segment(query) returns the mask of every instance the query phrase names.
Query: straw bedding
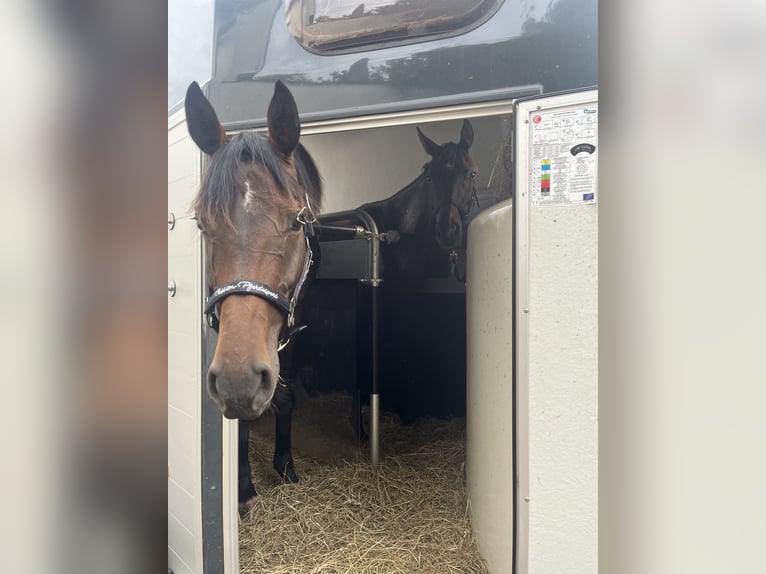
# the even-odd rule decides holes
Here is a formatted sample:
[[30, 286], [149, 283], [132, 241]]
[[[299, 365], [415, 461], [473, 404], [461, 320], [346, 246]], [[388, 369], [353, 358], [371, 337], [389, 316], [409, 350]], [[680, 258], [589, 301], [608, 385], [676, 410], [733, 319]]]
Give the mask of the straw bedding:
[[400, 426], [396, 416], [384, 414], [381, 421], [382, 466], [376, 468], [369, 465], [367, 449], [361, 450], [353, 437], [349, 421], [350, 397], [341, 393], [314, 398], [300, 397], [293, 418], [293, 448], [300, 485], [282, 485], [271, 466], [273, 451], [273, 420], [269, 417], [252, 425], [250, 451], [254, 481], [260, 496], [251, 513], [240, 521], [240, 569], [242, 573], [275, 574], [401, 574], [487, 573], [486, 567], [478, 555], [467, 517], [467, 506], [464, 482], [465, 419], [420, 419], [414, 425]]

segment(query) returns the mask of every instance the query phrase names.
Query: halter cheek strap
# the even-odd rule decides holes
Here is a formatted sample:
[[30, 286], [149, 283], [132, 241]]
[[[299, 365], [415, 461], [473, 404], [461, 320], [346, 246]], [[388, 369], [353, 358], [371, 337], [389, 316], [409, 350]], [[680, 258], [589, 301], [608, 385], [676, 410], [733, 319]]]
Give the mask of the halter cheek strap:
[[464, 224], [467, 219], [473, 209], [474, 205], [478, 208], [480, 208], [480, 205], [476, 189], [475, 182], [472, 185], [472, 201], [465, 213], [463, 213], [458, 206], [452, 203], [458, 209]]
[[[457, 249], [453, 249], [449, 251], [450, 270], [449, 274], [454, 276], [457, 280], [463, 283], [467, 281], [465, 272], [461, 277], [458, 272], [458, 265], [459, 253]], [[452, 205], [455, 206], [461, 216], [461, 220], [464, 225], [474, 205], [478, 208], [480, 207], [477, 191], [474, 182], [472, 194], [473, 196], [472, 201], [464, 215], [461, 210], [453, 202]]]

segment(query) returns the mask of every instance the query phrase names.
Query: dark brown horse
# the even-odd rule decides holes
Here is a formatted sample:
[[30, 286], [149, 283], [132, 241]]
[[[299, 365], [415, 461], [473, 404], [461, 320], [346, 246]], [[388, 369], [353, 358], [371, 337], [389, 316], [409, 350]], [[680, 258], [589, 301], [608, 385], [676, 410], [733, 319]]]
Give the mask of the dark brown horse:
[[381, 232], [396, 230], [399, 234], [399, 241], [382, 246], [384, 290], [413, 291], [434, 268], [447, 260], [447, 254], [463, 246], [467, 219], [477, 198], [474, 185], [477, 167], [469, 153], [474, 137], [472, 125], [466, 118], [462, 125], [459, 142], [440, 145], [431, 140], [417, 127], [417, 133], [423, 148], [431, 158], [417, 178], [389, 198], [363, 205], [359, 208], [371, 214]]
[[255, 419], [271, 407], [277, 414], [277, 439], [273, 465], [286, 480], [297, 481], [290, 451], [290, 419], [293, 400], [288, 390], [280, 382], [279, 345], [293, 334], [296, 308], [311, 265], [310, 241], [313, 234], [314, 216], [321, 206], [321, 186], [317, 169], [309, 155], [299, 142], [300, 126], [296, 104], [289, 90], [278, 80], [267, 113], [268, 135], [252, 132], [242, 132], [231, 136], [225, 133], [212, 107], [195, 82], [188, 88], [185, 103], [187, 123], [192, 139], [210, 159], [193, 206], [205, 243], [207, 281], [211, 291], [206, 310], [210, 324], [219, 334], [214, 356], [207, 375], [207, 392], [226, 418], [240, 418], [240, 503], [246, 503], [255, 497], [247, 462], [248, 419]]
[[[434, 322], [424, 307], [420, 288], [428, 278], [447, 277], [454, 272], [456, 278], [461, 279], [457, 266], [458, 253], [464, 251], [467, 222], [472, 209], [478, 202], [475, 186], [477, 167], [469, 153], [475, 137], [470, 120], [463, 119], [458, 142], [435, 143], [418, 128], [417, 135], [424, 150], [430, 157], [417, 178], [389, 198], [359, 207], [371, 215], [380, 231], [398, 231], [399, 241], [382, 243], [381, 249], [383, 282], [378, 289], [378, 335], [379, 377], [381, 388], [385, 389], [382, 406], [398, 413], [404, 423], [412, 421], [422, 406], [423, 399], [428, 396], [429, 380], [413, 381], [415, 372], [427, 375], [429, 369], [417, 366], [420, 361], [428, 361], [427, 355], [412, 350], [418, 348], [418, 337], [428, 331], [421, 324]], [[357, 381], [362, 400], [369, 396], [369, 377]], [[452, 310], [440, 309], [438, 321], [459, 317]], [[437, 360], [440, 365], [454, 363], [446, 358]], [[410, 363], [405, 369], [402, 363]]]

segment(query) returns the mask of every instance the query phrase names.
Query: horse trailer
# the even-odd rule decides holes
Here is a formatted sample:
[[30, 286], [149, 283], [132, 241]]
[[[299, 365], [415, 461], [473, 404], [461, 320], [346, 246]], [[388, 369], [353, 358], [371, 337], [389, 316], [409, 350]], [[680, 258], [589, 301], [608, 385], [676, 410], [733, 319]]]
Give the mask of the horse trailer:
[[[387, 288], [385, 264], [380, 274], [381, 303], [374, 352], [370, 351], [369, 240], [323, 241], [317, 276], [305, 298], [306, 331], [294, 338], [295, 372], [306, 397], [353, 392], [357, 431], [379, 447], [384, 468], [391, 448], [372, 421], [380, 410], [408, 427], [425, 418], [458, 421], [466, 455], [458, 468], [471, 540], [488, 573], [596, 572], [598, 548], [598, 142], [597, 5], [595, 0], [514, 1], [489, 0], [334, 2], [327, 0], [215, 0], [212, 78], [202, 87], [227, 133], [266, 129], [266, 108], [278, 79], [293, 93], [301, 118], [301, 143], [314, 159], [323, 181], [325, 222], [391, 196], [423, 172], [429, 144], [462, 141], [470, 124], [470, 156], [475, 164], [474, 207], [464, 214], [465, 238], [460, 248], [429, 255], [416, 289], [405, 296]], [[238, 507], [238, 421], [225, 419], [208, 396], [205, 379], [218, 338], [202, 315], [208, 290], [203, 239], [190, 208], [208, 161], [190, 138], [184, 107], [179, 104], [168, 112], [168, 566], [176, 574], [228, 574], [260, 571], [240, 558], [240, 536], [249, 522], [240, 522]], [[356, 562], [343, 572], [407, 571], [381, 561], [375, 567]], [[369, 405], [361, 405], [370, 394], [371, 364], [381, 381]], [[437, 572], [424, 554], [410, 571]], [[297, 430], [295, 444], [314, 438]], [[256, 422], [258, 437], [268, 422]]]

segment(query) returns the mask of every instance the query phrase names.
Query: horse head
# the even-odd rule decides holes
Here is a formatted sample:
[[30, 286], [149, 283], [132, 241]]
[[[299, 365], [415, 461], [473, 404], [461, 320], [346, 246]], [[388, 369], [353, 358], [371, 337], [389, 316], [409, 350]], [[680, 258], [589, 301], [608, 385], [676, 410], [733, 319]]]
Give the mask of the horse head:
[[215, 353], [207, 375], [208, 393], [227, 418], [255, 419], [269, 407], [278, 381], [279, 369], [278, 345], [292, 327], [293, 311], [311, 262], [309, 239], [315, 211], [320, 207], [321, 187], [317, 168], [299, 141], [300, 125], [296, 104], [289, 90], [278, 80], [267, 113], [268, 135], [250, 131], [229, 135], [223, 129], [212, 106], [195, 82], [188, 88], [185, 101], [186, 117], [191, 138], [210, 159], [192, 207], [204, 238], [207, 279], [211, 292], [205, 312], [219, 333]]
[[474, 185], [477, 167], [469, 153], [469, 149], [473, 142], [474, 132], [470, 122], [464, 118], [459, 143], [450, 142], [442, 145], [437, 144], [431, 140], [417, 127], [417, 132], [423, 148], [432, 158], [430, 162], [424, 166], [424, 176], [432, 197], [434, 218], [432, 222], [436, 242], [441, 249], [450, 250], [462, 246], [465, 224], [476, 197]]

